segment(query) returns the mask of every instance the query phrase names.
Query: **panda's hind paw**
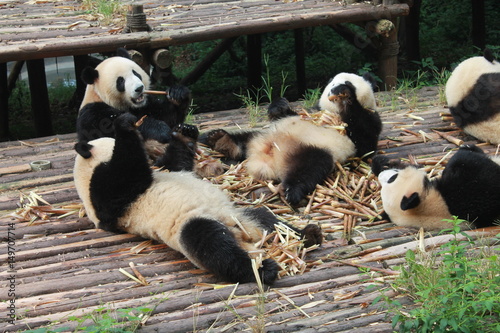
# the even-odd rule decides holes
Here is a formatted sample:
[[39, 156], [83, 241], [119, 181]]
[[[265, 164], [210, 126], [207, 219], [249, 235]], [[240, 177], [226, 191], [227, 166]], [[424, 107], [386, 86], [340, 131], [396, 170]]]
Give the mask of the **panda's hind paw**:
[[280, 269], [279, 265], [273, 260], [271, 259], [266, 259], [262, 261], [262, 266], [259, 270], [259, 274], [262, 282], [267, 285], [272, 285], [275, 281], [278, 275], [278, 273]]
[[224, 137], [229, 134], [224, 130], [222, 129], [211, 130], [206, 136], [205, 139], [207, 145], [212, 148], [216, 147], [217, 143], [220, 139]]
[[304, 241], [304, 247], [306, 248], [310, 247], [314, 245], [321, 245], [323, 241], [323, 234], [320, 226], [315, 224], [309, 224], [301, 231], [301, 235]]

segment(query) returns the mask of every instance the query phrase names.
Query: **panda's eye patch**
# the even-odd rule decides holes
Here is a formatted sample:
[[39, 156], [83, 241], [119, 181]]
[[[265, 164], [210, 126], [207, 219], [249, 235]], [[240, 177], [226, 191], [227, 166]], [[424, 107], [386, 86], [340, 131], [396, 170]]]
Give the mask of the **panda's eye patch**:
[[116, 81], [116, 87], [117, 91], [122, 92], [126, 91], [125, 90], [125, 79], [123, 77], [119, 76]]
[[398, 173], [396, 173], [390, 177], [387, 182], [387, 183], [391, 183], [395, 181], [397, 179], [398, 175]]
[[134, 70], [132, 70], [132, 73], [136, 76], [142, 81], [142, 76]]

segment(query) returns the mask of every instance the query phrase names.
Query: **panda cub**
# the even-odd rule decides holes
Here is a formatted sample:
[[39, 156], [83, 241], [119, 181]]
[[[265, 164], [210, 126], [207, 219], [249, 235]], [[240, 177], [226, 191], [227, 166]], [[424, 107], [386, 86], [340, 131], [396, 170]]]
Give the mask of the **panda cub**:
[[[251, 260], [258, 252], [254, 244], [261, 240], [264, 230], [274, 231], [274, 225], [279, 222], [275, 216], [265, 208], [251, 209], [236, 209], [226, 195], [211, 184], [196, 177], [190, 172], [153, 172], [148, 163], [143, 142], [135, 125], [137, 118], [128, 112], [114, 120], [115, 138], [104, 137], [89, 142], [81, 141], [74, 146], [77, 152], [74, 169], [74, 177], [76, 188], [88, 215], [97, 227], [110, 231], [123, 231], [162, 242], [183, 254], [196, 265], [209, 271], [224, 281], [242, 283], [255, 281]], [[173, 158], [184, 164], [194, 163], [189, 153], [196, 149], [197, 127], [188, 127], [179, 132], [172, 132], [172, 146], [176, 146]], [[265, 259], [259, 272], [264, 283], [271, 284], [277, 277], [279, 265], [271, 259]], [[321, 229], [316, 225], [308, 225], [303, 231], [298, 230], [305, 238], [305, 246], [322, 243]], [[183, 156], [182, 150], [188, 151]]]
[[82, 79], [87, 85], [85, 95], [81, 105], [77, 121], [77, 132], [79, 140], [91, 140], [103, 137], [113, 137], [114, 133], [113, 126], [113, 120], [122, 113], [128, 112], [140, 118], [147, 116], [138, 128], [144, 140], [164, 144], [170, 142], [172, 129], [176, 126], [183, 123], [187, 114], [191, 99], [189, 88], [182, 86], [173, 86], [167, 90], [168, 98], [159, 99], [150, 95], [145, 95], [144, 91], [149, 89], [150, 77], [141, 67], [131, 60], [129, 53], [124, 49], [119, 49], [116, 56], [107, 58], [94, 68], [90, 67], [85, 68], [82, 73]]
[[379, 155], [373, 158], [372, 169], [377, 176], [382, 187], [381, 194], [384, 210], [389, 220], [400, 226], [421, 227], [428, 230], [449, 228], [452, 224], [442, 220], [451, 219], [453, 215], [469, 222], [471, 227], [487, 227], [500, 222], [500, 158], [491, 158], [479, 148], [473, 145], [466, 145], [461, 147], [448, 162], [440, 178], [429, 180], [425, 172], [412, 165], [406, 165], [399, 161], [389, 160], [385, 155]]
[[375, 101], [372, 85], [368, 78], [348, 73], [341, 73], [334, 77], [323, 93], [321, 100], [323, 111], [340, 118], [347, 126], [345, 136], [335, 128], [316, 125], [293, 112], [285, 99], [281, 99], [269, 105], [268, 114], [271, 121], [269, 128], [261, 130], [228, 132], [222, 129], [214, 130], [206, 134], [201, 141], [231, 160], [241, 161], [247, 159], [246, 167], [249, 174], [258, 179], [267, 179], [280, 181], [279, 190], [291, 205], [296, 205], [311, 192], [331, 174], [337, 162], [342, 163], [350, 157], [356, 156], [360, 157], [368, 156], [376, 151], [378, 140], [382, 125], [379, 115], [374, 109]]
[[490, 142], [494, 144], [500, 144], [500, 63], [495, 60], [491, 52], [487, 49], [484, 53], [484, 56], [478, 56], [470, 58], [462, 62], [455, 68], [447, 82], [445, 90], [448, 106], [456, 124], [464, 130], [464, 132], [473, 136], [480, 140]]

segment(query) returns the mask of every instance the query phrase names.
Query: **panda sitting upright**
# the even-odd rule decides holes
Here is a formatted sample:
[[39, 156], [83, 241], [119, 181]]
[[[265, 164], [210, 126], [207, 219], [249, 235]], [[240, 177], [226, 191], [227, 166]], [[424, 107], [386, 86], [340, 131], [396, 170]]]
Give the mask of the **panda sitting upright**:
[[419, 169], [413, 165], [407, 165], [398, 160], [391, 160], [382, 154], [373, 158], [372, 169], [377, 176], [381, 185], [381, 196], [385, 213], [391, 222], [401, 226], [416, 227], [422, 227], [427, 230], [451, 228], [449, 221], [453, 215], [469, 222], [471, 227], [485, 227], [500, 223], [500, 157], [488, 157], [479, 147], [472, 145], [463, 145], [448, 162], [440, 177], [432, 180], [428, 179], [425, 171]]
[[174, 86], [168, 89], [167, 93], [168, 97], [163, 99], [159, 99], [150, 95], [145, 95], [144, 91], [149, 89], [150, 81], [149, 75], [131, 59], [128, 52], [123, 48], [117, 50], [117, 56], [108, 58], [101, 62], [96, 68], [88, 67], [83, 70], [82, 77], [87, 86], [84, 98], [82, 102], [77, 120], [77, 129], [78, 139], [88, 141], [102, 137], [114, 137], [113, 122], [118, 115], [128, 112], [139, 118], [146, 116], [138, 128], [144, 140], [164, 144], [170, 142], [172, 129], [185, 121], [191, 99], [190, 90], [184, 86]]
[[[89, 218], [100, 228], [111, 231], [123, 231], [159, 241], [182, 253], [197, 266], [204, 268], [226, 282], [255, 282], [251, 258], [255, 258], [259, 252], [254, 244], [261, 240], [264, 230], [273, 231], [278, 219], [265, 208], [236, 209], [226, 194], [207, 181], [201, 180], [188, 171], [170, 172], [152, 171], [148, 163], [143, 142], [135, 126], [137, 118], [128, 112], [114, 120], [115, 138], [104, 137], [89, 142], [81, 141], [74, 146], [78, 154], [75, 161], [74, 174], [75, 185]], [[171, 153], [172, 163], [180, 163], [180, 168], [193, 163], [190, 153], [196, 148], [197, 128], [189, 127], [172, 133], [172, 142], [167, 148], [167, 154]], [[270, 285], [277, 277], [279, 266], [271, 259], [264, 259], [259, 270], [262, 281]], [[310, 224], [300, 232], [305, 238], [305, 246], [322, 243], [321, 227]]]
[[326, 179], [334, 169], [336, 161], [341, 163], [354, 156], [362, 157], [371, 155], [376, 151], [378, 140], [382, 125], [379, 115], [375, 110], [375, 101], [372, 83], [368, 78], [348, 73], [341, 73], [334, 77], [323, 93], [320, 103], [323, 112], [340, 119], [346, 126], [346, 135], [342, 134], [335, 128], [326, 126], [319, 126], [308, 120], [303, 120], [301, 116], [292, 111], [285, 99], [281, 99], [269, 105], [268, 116], [272, 121], [270, 127], [264, 130], [228, 132], [222, 129], [211, 131], [199, 140], [224, 155], [229, 159], [239, 161], [247, 159], [246, 167], [249, 174], [258, 179], [267, 179], [280, 181], [279, 190], [291, 205], [296, 205]]

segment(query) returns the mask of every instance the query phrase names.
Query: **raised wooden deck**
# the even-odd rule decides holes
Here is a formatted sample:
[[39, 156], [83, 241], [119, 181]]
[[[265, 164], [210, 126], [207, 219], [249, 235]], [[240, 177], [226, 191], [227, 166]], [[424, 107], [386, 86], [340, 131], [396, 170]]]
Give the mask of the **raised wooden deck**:
[[[311, 221], [321, 223], [327, 240], [320, 248], [309, 253], [307, 259], [315, 265], [303, 275], [285, 276], [263, 294], [258, 292], [256, 284], [231, 285], [221, 288], [210, 274], [196, 268], [180, 254], [161, 244], [151, 244], [141, 247], [144, 240], [129, 234], [117, 235], [94, 228], [86, 217], [78, 217], [78, 209], [72, 215], [61, 217], [61, 213], [31, 222], [22, 222], [5, 215], [13, 213], [19, 203], [20, 195], [34, 192], [56, 208], [80, 203], [72, 180], [75, 134], [18, 142], [0, 143], [0, 236], [2, 240], [0, 247], [2, 300], [11, 299], [4, 296], [11, 287], [9, 279], [14, 281], [16, 319], [12, 325], [7, 322], [9, 313], [2, 304], [0, 330], [12, 332], [43, 326], [75, 328], [78, 323], [72, 317], [80, 318], [91, 313], [97, 314], [101, 308], [112, 310], [145, 306], [154, 309], [150, 317], [145, 317], [141, 332], [178, 332], [201, 331], [233, 332], [250, 331], [252, 327], [262, 327], [269, 332], [392, 332], [390, 315], [378, 304], [371, 303], [380, 293], [399, 298], [388, 286], [394, 266], [402, 263], [401, 255], [418, 245], [416, 230], [397, 227], [385, 221], [370, 222], [366, 216], [356, 220], [349, 243], [344, 239], [346, 224], [342, 211], [332, 207], [304, 212], [292, 212], [279, 200], [272, 202], [272, 208], [282, 217], [298, 225]], [[415, 156], [416, 160], [438, 170], [449, 157], [448, 152], [458, 147], [436, 133], [435, 129], [467, 142], [477, 142], [464, 135], [440, 115], [448, 110], [438, 103], [437, 89], [424, 89], [417, 94], [418, 99], [386, 93], [377, 93], [384, 128], [379, 147], [382, 152], [402, 157]], [[198, 115], [195, 121], [203, 130], [216, 127], [246, 127], [249, 122], [243, 109]], [[30, 172], [27, 164], [36, 160], [51, 160], [52, 168], [44, 171]], [[120, 269], [136, 276], [130, 267], [131, 262], [149, 284], [142, 285], [123, 274]], [[366, 265], [373, 268], [370, 273], [363, 273], [352, 264]], [[442, 241], [442, 237], [432, 237], [425, 240], [429, 247]], [[488, 153], [494, 154], [498, 147], [480, 144]], [[250, 205], [252, 200], [239, 198], [240, 204]], [[409, 299], [401, 298], [400, 303], [411, 305]], [[15, 251], [8, 255], [8, 243]], [[44, 214], [35, 208], [32, 213]], [[12, 267], [6, 265], [10, 260]]]
[[125, 17], [105, 24], [97, 14], [92, 14], [83, 6], [81, 1], [70, 0], [60, 1], [38, 1], [0, 0], [0, 63], [12, 61], [36, 59], [69, 55], [83, 55], [104, 52], [113, 52], [119, 47], [143, 49], [154, 49], [175, 45], [274, 31], [294, 29], [313, 26], [394, 18], [408, 14], [410, 7], [406, 4], [376, 5], [368, 3], [361, 3], [345, 6], [340, 1], [320, 0], [308, 1], [240, 0], [200, 1], [181, 0], [173, 2], [169, 0], [161, 0], [153, 2], [143, 0], [130, 2], [134, 5], [142, 5], [152, 31], [121, 34], [125, 24]]

